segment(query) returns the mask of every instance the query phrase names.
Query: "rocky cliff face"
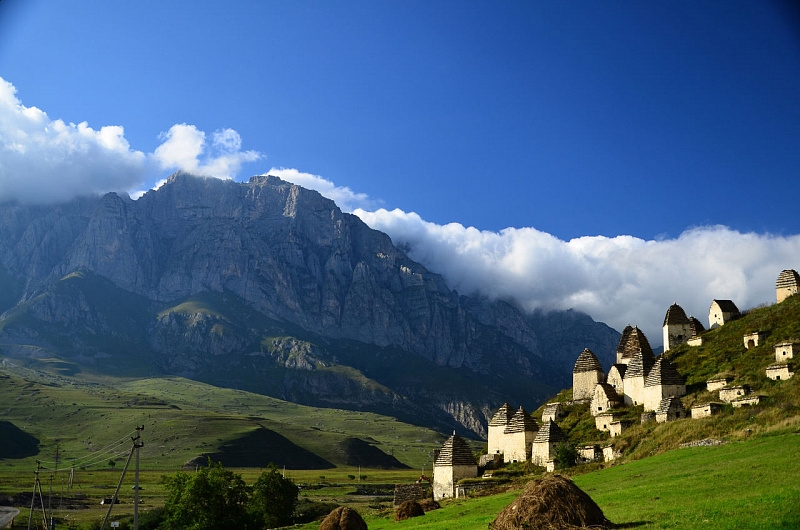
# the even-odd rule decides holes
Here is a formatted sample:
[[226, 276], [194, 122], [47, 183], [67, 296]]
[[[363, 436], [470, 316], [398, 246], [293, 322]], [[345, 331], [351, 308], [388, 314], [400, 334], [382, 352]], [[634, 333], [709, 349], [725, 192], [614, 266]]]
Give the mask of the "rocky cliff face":
[[[41, 323], [61, 322], [75, 336], [76, 329], [147, 345], [160, 369], [190, 375], [221, 366], [222, 359], [233, 366], [261, 355], [264, 378], [276, 367], [285, 373], [282, 394], [305, 401], [338, 402], [336, 394], [362, 395], [351, 387], [359, 378], [329, 370], [349, 354], [347, 343], [367, 345], [375, 351], [403, 351], [407, 361], [455, 370], [487, 385], [486, 399], [467, 398], [468, 390], [437, 396], [432, 406], [443, 416], [475, 432], [497, 400], [509, 395], [501, 381], [508, 374], [529, 380], [536, 391], [513, 390], [528, 408], [545, 390], [567, 381], [575, 355], [588, 345], [601, 357], [612, 354], [619, 334], [587, 317], [566, 319], [551, 315], [524, 315], [508, 304], [468, 298], [449, 290], [442, 279], [396, 249], [387, 235], [372, 229], [319, 194], [268, 176], [253, 177], [247, 184], [176, 174], [162, 187], [135, 201], [112, 194], [50, 207], [7, 205], [0, 208], [0, 280], [6, 306], [16, 301], [5, 314], [4, 336], [36, 325], [10, 316], [24, 314]], [[59, 295], [55, 288], [77, 270], [129, 294], [139, 317], [126, 316], [102, 297], [104, 288]], [[394, 388], [368, 393], [359, 399], [376, 399], [388, 408], [408, 400], [411, 392], [398, 392], [399, 380]], [[285, 324], [314, 338], [317, 344], [287, 336], [270, 336], [263, 320]], [[347, 364], [372, 381], [399, 379], [383, 375], [367, 358], [357, 358]], [[210, 292], [236, 301], [224, 311], [207, 302], [198, 310], [195, 298]], [[558, 322], [558, 340], [548, 334], [548, 322]], [[570, 330], [579, 331], [580, 345], [570, 338]], [[263, 388], [278, 393], [273, 384]]]

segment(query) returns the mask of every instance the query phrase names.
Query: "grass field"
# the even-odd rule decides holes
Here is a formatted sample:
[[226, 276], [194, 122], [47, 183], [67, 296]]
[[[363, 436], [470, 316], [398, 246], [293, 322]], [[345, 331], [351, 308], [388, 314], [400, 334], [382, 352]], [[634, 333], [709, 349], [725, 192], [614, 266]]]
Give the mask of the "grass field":
[[[800, 528], [800, 434], [792, 433], [758, 438], [716, 446], [677, 449], [657, 456], [574, 476], [573, 481], [596, 501], [610, 520], [622, 528], [655, 529], [757, 529]], [[518, 490], [485, 497], [445, 502], [442, 509], [429, 512], [425, 516], [396, 523], [389, 514], [367, 509], [364, 514], [370, 530], [393, 529], [427, 529], [432, 530], [485, 529], [498, 513], [518, 495]], [[305, 530], [317, 529], [318, 523], [299, 527]]]

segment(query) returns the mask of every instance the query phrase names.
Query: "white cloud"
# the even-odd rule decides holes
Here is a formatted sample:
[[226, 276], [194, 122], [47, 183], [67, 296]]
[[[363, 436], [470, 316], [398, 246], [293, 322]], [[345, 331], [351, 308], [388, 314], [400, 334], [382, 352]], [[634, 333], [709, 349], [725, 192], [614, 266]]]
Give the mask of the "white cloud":
[[376, 207], [376, 202], [370, 199], [367, 194], [353, 192], [350, 188], [337, 186], [332, 182], [318, 175], [301, 172], [296, 169], [282, 168], [273, 168], [266, 174], [275, 176], [308, 189], [312, 189], [318, 191], [321, 195], [334, 201], [340, 209], [346, 212], [351, 212], [357, 208], [361, 208], [372, 209]]
[[800, 266], [800, 236], [783, 237], [738, 232], [719, 225], [689, 229], [676, 239], [648, 241], [628, 236], [614, 237], [585, 237], [564, 241], [532, 228], [510, 228], [497, 232], [482, 231], [454, 223], [443, 226], [424, 221], [416, 214], [382, 209], [372, 212], [358, 209], [353, 212], [372, 227], [388, 233], [395, 243], [408, 249], [410, 257], [444, 276], [449, 286], [464, 294], [477, 294], [514, 301], [525, 309], [578, 309], [619, 330], [629, 323], [643, 328], [653, 347], [661, 344], [661, 327], [667, 308], [675, 301], [707, 326], [708, 309], [713, 299], [732, 299], [741, 310], [774, 301], [774, 284], [780, 270]]
[[[213, 133], [209, 142], [204, 132], [189, 124], [176, 124], [160, 136], [162, 143], [150, 155], [131, 148], [121, 126], [103, 126], [97, 131], [84, 122], [77, 124], [52, 119], [38, 107], [26, 107], [21, 103], [12, 84], [0, 77], [0, 201], [17, 200], [28, 203], [48, 203], [68, 200], [76, 196], [114, 191], [129, 191], [134, 198], [141, 196], [146, 182], [163, 178], [165, 171], [183, 170], [197, 174], [226, 179], [234, 178], [244, 164], [264, 157], [256, 151], [241, 151], [242, 139], [234, 129], [222, 129]], [[155, 187], [162, 185], [163, 179]]]
[[181, 170], [200, 175], [211, 176], [224, 179], [232, 179], [240, 170], [243, 163], [255, 161], [263, 157], [258, 151], [241, 151], [241, 137], [234, 129], [222, 129], [213, 133], [210, 146], [207, 141], [205, 133], [186, 123], [174, 125], [159, 137], [164, 141], [155, 151], [153, 156], [164, 170]]
[[0, 78], [0, 200], [16, 199], [25, 202], [54, 202], [71, 198], [76, 195], [129, 189], [142, 185], [146, 158], [144, 153], [131, 149], [120, 126], [106, 126], [96, 130], [84, 123], [75, 124], [51, 119], [40, 109], [22, 105], [12, 84]]

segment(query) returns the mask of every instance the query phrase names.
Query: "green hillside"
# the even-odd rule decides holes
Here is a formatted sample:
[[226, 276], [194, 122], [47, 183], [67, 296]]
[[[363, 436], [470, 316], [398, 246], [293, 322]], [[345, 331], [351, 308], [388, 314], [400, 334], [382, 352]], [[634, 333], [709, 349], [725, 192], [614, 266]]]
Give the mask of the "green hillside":
[[[225, 389], [180, 378], [126, 379], [108, 378], [103, 384], [17, 368], [0, 370], [0, 424], [4, 435], [0, 448], [0, 459], [4, 468], [33, 469], [36, 458], [54, 466], [57, 447], [61, 467], [109, 468], [108, 460], [123, 461], [130, 446], [128, 438], [136, 426], [144, 425], [141, 457], [148, 469], [174, 470], [195, 459], [209, 455], [231, 466], [263, 467], [269, 462], [295, 469], [347, 466], [355, 459], [362, 459], [364, 467], [384, 467], [393, 454], [399, 464], [421, 469], [429, 461], [431, 452], [444, 438], [436, 432], [372, 413], [308, 407], [238, 390]], [[106, 453], [106, 448], [116, 442], [121, 444]], [[362, 440], [361, 444], [353, 444], [352, 439]], [[365, 452], [364, 444], [373, 448]], [[346, 450], [357, 446], [357, 451]]]
[[[680, 444], [708, 438], [739, 440], [765, 434], [796, 432], [800, 429], [800, 376], [784, 381], [773, 381], [765, 376], [765, 369], [774, 362], [774, 345], [781, 342], [800, 339], [800, 296], [794, 296], [783, 302], [746, 311], [741, 318], [702, 334], [703, 344], [699, 346], [680, 345], [665, 354], [687, 381], [687, 395], [680, 399], [688, 412], [693, 405], [719, 401], [718, 392], [707, 392], [706, 380], [728, 376], [730, 385], [748, 385], [761, 399], [758, 405], [737, 408], [724, 403], [721, 413], [712, 417], [696, 420], [686, 419], [660, 424], [653, 422], [639, 424], [643, 407], [620, 408], [612, 411], [633, 422], [634, 426], [612, 440], [609, 434], [597, 430], [587, 403], [567, 406], [568, 416], [558, 423], [568, 434], [572, 444], [578, 446], [597, 443], [604, 444], [613, 443], [616, 450], [622, 451], [622, 460], [638, 459], [678, 448]], [[757, 347], [745, 349], [743, 336], [756, 331], [762, 331], [767, 336]], [[551, 401], [567, 401], [571, 399], [571, 390], [564, 390]], [[543, 406], [534, 415], [542, 414]]]

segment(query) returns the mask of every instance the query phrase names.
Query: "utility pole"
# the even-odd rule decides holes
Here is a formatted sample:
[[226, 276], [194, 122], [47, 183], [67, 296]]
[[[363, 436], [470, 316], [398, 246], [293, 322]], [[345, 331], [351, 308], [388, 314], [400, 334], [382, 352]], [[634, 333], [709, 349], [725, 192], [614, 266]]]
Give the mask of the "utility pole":
[[113, 496], [112, 496], [110, 505], [102, 524], [100, 530], [105, 530], [112, 508], [116, 504], [119, 492], [126, 473], [132, 458], [137, 449], [137, 442], [139, 438], [139, 426], [136, 427], [137, 432], [135, 437], [130, 437], [133, 443], [121, 476]]
[[37, 467], [35, 473], [35, 480], [29, 517], [28, 526], [28, 530], [31, 530], [32, 526], [32, 521], [35, 501], [37, 489], [38, 489], [40, 503], [42, 508], [42, 521], [44, 529], [48, 527], [47, 520], [47, 515], [45, 511], [45, 506], [43, 500], [43, 496], [39, 477], [39, 473], [41, 468], [41, 462], [37, 459]]
[[139, 458], [140, 448], [144, 446], [143, 442], [137, 442], [140, 438], [140, 432], [144, 430], [144, 425], [140, 426], [142, 427], [136, 426], [137, 435], [133, 440], [136, 454], [135, 467], [135, 479], [134, 512], [134, 520], [133, 522], [134, 530], [138, 530], [138, 516], [139, 494]]

